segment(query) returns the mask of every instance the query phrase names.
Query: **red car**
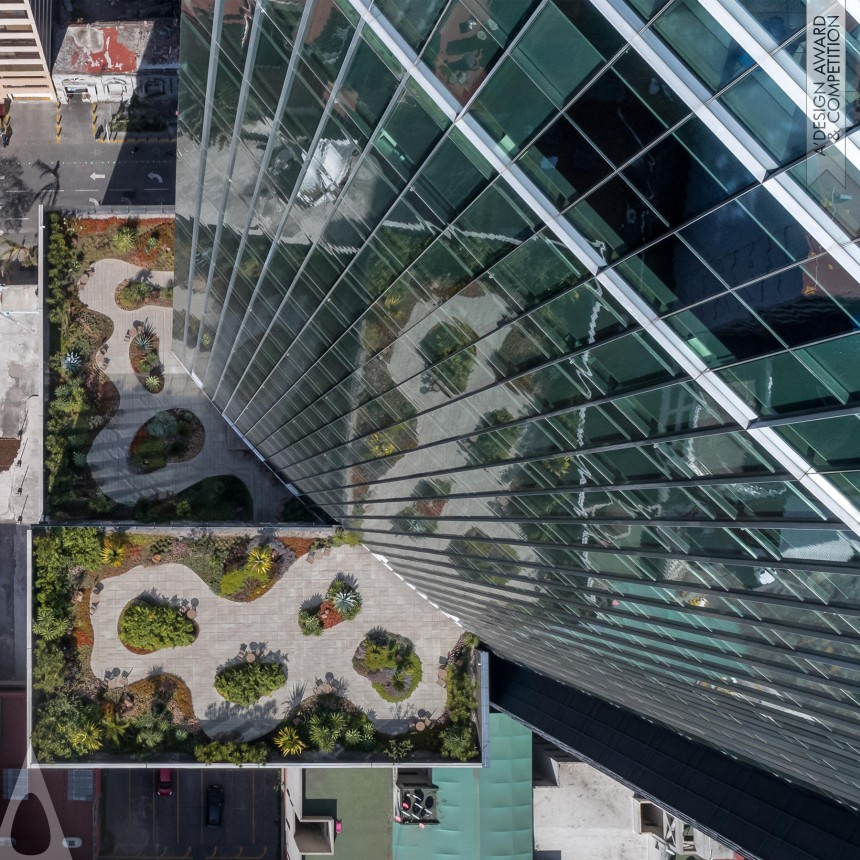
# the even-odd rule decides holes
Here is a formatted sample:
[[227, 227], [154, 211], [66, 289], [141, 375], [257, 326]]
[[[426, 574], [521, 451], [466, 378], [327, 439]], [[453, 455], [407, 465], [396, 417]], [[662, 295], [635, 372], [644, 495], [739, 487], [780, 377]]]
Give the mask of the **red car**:
[[173, 772], [169, 769], [159, 769], [156, 786], [156, 794], [160, 797], [168, 797], [172, 795], [174, 791]]

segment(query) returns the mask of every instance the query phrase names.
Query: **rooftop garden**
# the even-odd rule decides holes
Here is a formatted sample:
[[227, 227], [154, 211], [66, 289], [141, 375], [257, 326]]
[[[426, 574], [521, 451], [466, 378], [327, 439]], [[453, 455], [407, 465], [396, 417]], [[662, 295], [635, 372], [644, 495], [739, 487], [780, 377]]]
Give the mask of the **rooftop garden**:
[[[381, 611], [367, 595], [389, 594], [378, 585], [364, 587], [346, 572], [335, 578], [325, 596], [342, 621], [325, 629], [341, 641], [304, 637], [298, 626], [277, 615], [278, 606], [301, 604], [303, 583], [315, 575], [311, 554], [339, 548], [339, 565], [367, 553], [339, 533], [339, 547], [332, 547], [334, 536], [269, 538], [260, 534], [106, 532], [89, 526], [44, 529], [34, 536], [33, 583], [33, 750], [38, 763], [123, 761], [281, 764], [296, 763], [476, 760], [476, 638], [462, 634], [431, 681], [442, 706], [431, 715], [410, 706], [426, 672], [414, 646], [408, 622], [391, 616], [392, 629], [359, 623], [365, 612]], [[338, 652], [353, 661], [354, 679], [336, 677], [325, 669]], [[395, 725], [380, 717], [388, 701], [414, 716]], [[182, 678], [189, 654], [194, 654], [195, 677]], [[297, 677], [299, 667], [311, 664], [310, 677]], [[211, 677], [199, 677], [201, 666], [211, 667]], [[257, 625], [258, 640], [247, 641]], [[233, 629], [238, 643], [231, 655]], [[236, 717], [246, 729], [235, 730]]]
[[[113, 257], [147, 267], [147, 273], [172, 263], [172, 221], [129, 223], [113, 219], [65, 219], [56, 214], [50, 214], [47, 253], [48, 362], [49, 376], [44, 438], [46, 514], [51, 521], [62, 522], [84, 519], [137, 520], [141, 522], [198, 521], [247, 521], [254, 518], [251, 493], [240, 479], [231, 475], [208, 477], [176, 493], [160, 492], [142, 493], [133, 504], [122, 504], [102, 492], [91, 468], [90, 453], [97, 438], [120, 409], [120, 394], [110, 375], [117, 360], [106, 347], [116, 328], [111, 318], [89, 307], [81, 298], [80, 287], [89, 275], [84, 268], [103, 257]], [[146, 474], [192, 458], [201, 450], [205, 440], [201, 421], [188, 410], [170, 409], [151, 417], [130, 442], [129, 463], [133, 474]], [[142, 388], [157, 398], [165, 383], [157, 333], [144, 319], [126, 333], [129, 360]], [[159, 255], [153, 231], [169, 240], [169, 256]]]

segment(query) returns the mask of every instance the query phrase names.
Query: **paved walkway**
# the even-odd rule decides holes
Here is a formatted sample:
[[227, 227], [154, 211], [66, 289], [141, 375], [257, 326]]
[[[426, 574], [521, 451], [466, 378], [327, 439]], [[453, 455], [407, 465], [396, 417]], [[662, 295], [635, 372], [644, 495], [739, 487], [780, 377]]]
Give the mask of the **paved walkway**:
[[[330, 673], [351, 701], [366, 710], [381, 730], [393, 734], [406, 732], [409, 720], [421, 708], [439, 717], [445, 705], [445, 690], [436, 683], [439, 658], [449, 652], [463, 631], [393, 574], [363, 547], [340, 547], [309, 562], [307, 555], [297, 560], [267, 594], [252, 603], [235, 603], [215, 595], [187, 566], [176, 564], [134, 568], [125, 574], [105, 580], [97, 610], [93, 613], [94, 639], [92, 670], [99, 679], [107, 672], [130, 671], [130, 682], [162, 671], [180, 675], [190, 687], [195, 711], [208, 735], [236, 732], [246, 741], [265, 735]], [[132, 655], [118, 639], [117, 622], [124, 605], [140, 595], [153, 592], [166, 598], [197, 600], [199, 636], [191, 646], [162, 650], [150, 655]], [[373, 689], [371, 683], [352, 668], [352, 655], [368, 631], [379, 626], [412, 639], [423, 665], [423, 680], [408, 699], [400, 703], [385, 702]], [[279, 659], [287, 672], [287, 683], [282, 689], [249, 708], [228, 704], [212, 687], [217, 668], [236, 659], [241, 644], [264, 643], [273, 658]], [[363, 598], [363, 610], [354, 621], [344, 622], [319, 637], [304, 637], [298, 629], [297, 614], [304, 601], [323, 594], [339, 571], [353, 578]]]
[[[172, 308], [148, 306], [135, 311], [124, 311], [115, 302], [115, 290], [120, 281], [136, 277], [141, 268], [119, 260], [108, 259], [97, 262], [87, 284], [79, 290], [81, 298], [88, 306], [114, 320], [114, 331], [107, 343], [109, 364], [105, 371], [120, 393], [120, 409], [96, 437], [88, 455], [91, 472], [105, 494], [119, 503], [132, 505], [141, 497], [161, 493], [176, 493], [207, 477], [231, 474], [241, 479], [251, 492], [254, 503], [254, 519], [259, 522], [277, 522], [287, 491], [268, 469], [257, 460], [193, 381], [172, 353]], [[172, 408], [190, 409], [201, 421], [205, 430], [205, 444], [199, 455], [190, 461], [170, 464], [161, 470], [145, 475], [133, 473], [129, 465], [129, 446], [136, 432], [156, 412]], [[144, 387], [133, 372], [129, 357], [130, 342], [124, 340], [128, 330], [141, 321], [148, 321], [159, 337], [159, 354], [164, 368], [165, 386], [161, 392], [153, 394]], [[172, 278], [173, 272], [152, 272], [149, 277], [152, 282], [164, 285]]]

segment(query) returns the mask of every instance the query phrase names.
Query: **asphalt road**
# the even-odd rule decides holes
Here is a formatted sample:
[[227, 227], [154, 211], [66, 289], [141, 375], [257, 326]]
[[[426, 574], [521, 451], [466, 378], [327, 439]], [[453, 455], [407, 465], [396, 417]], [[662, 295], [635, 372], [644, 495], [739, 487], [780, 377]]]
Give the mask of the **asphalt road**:
[[0, 525], [0, 681], [11, 681], [24, 682], [26, 674], [26, 571], [27, 567], [26, 548], [26, 528], [12, 525]]
[[97, 206], [151, 206], [172, 208], [175, 198], [175, 143], [171, 141], [100, 142], [93, 139], [91, 106], [75, 104], [62, 107], [60, 141], [56, 137], [56, 108], [52, 105], [15, 105], [10, 114], [8, 145], [0, 151], [0, 229], [10, 239], [33, 241], [37, 230], [37, 208], [40, 203], [48, 209], [94, 211]]
[[[173, 771], [175, 788], [173, 796], [168, 798], [156, 797], [154, 789], [157, 770], [151, 770], [102, 771], [103, 815], [100, 858], [135, 858], [139, 860], [182, 858], [192, 860], [241, 858], [245, 860], [277, 860], [280, 856], [280, 794], [275, 790], [278, 774], [273, 770], [225, 770], [203, 769]], [[206, 788], [212, 784], [220, 784], [224, 789], [223, 823], [219, 829], [205, 826]]]

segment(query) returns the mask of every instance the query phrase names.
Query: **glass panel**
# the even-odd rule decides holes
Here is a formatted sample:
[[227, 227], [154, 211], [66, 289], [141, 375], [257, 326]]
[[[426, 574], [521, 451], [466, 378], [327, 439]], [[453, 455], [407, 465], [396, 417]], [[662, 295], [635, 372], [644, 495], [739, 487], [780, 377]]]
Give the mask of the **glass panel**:
[[610, 174], [612, 167], [581, 133], [572, 125], [566, 117], [562, 116], [542, 134], [518, 161], [519, 165], [551, 199], [560, 210]]
[[614, 164], [621, 164], [645, 147], [667, 128], [687, 113], [687, 109], [671, 90], [633, 50], [629, 49], [613, 66], [584, 92], [566, 113]]
[[684, 338], [693, 351], [709, 365], [714, 366], [779, 350], [782, 345], [734, 295], [728, 294], [699, 305], [690, 310], [666, 318], [667, 323]]
[[508, 58], [496, 71], [473, 105], [471, 112], [488, 131], [506, 153], [513, 155], [554, 110], [553, 105], [512, 58]]
[[496, 23], [493, 28], [484, 26], [460, 0], [454, 0], [445, 13], [423, 53], [422, 60], [433, 70], [436, 75], [461, 104], [465, 104], [477, 90], [503, 48], [495, 38], [496, 33], [502, 36]]
[[802, 156], [806, 150], [807, 130], [808, 121], [804, 109], [796, 104], [762, 69], [756, 69], [736, 82], [718, 101], [728, 108], [780, 165]]
[[657, 243], [638, 255], [619, 263], [616, 269], [652, 307], [660, 313], [681, 308], [723, 291], [726, 287], [679, 238], [673, 235]]
[[567, 212], [564, 216], [579, 229], [596, 249], [605, 262], [610, 262], [627, 251], [639, 247], [654, 238], [665, 230], [665, 225], [637, 192], [626, 183], [620, 176], [616, 176]]
[[624, 175], [662, 215], [671, 226], [675, 226], [715, 205], [744, 187], [753, 184], [755, 179], [705, 125], [694, 116], [671, 136], [658, 143], [624, 171]]
[[[573, 21], [570, 14], [562, 13], [555, 4], [549, 3], [540, 13], [514, 48], [513, 54], [523, 67], [557, 106], [561, 107], [576, 90], [622, 46], [624, 40], [614, 31], [615, 38], [593, 39], [591, 34], [596, 30], [601, 36], [607, 30], [606, 21], [588, 4], [576, 4], [577, 12]], [[594, 44], [601, 40], [605, 54]]]
[[678, 54], [701, 80], [715, 93], [743, 72], [755, 65], [752, 59], [699, 3], [686, 0], [676, 0], [669, 9], [656, 19], [653, 28]]
[[772, 196], [763, 188], [759, 187], [713, 212], [683, 230], [680, 234], [731, 287], [764, 275], [769, 271], [802, 260], [809, 254], [809, 246], [805, 232]]
[[376, 0], [375, 5], [413, 49], [417, 50], [429, 34], [435, 23], [441, 10], [445, 5], [446, 0]]

